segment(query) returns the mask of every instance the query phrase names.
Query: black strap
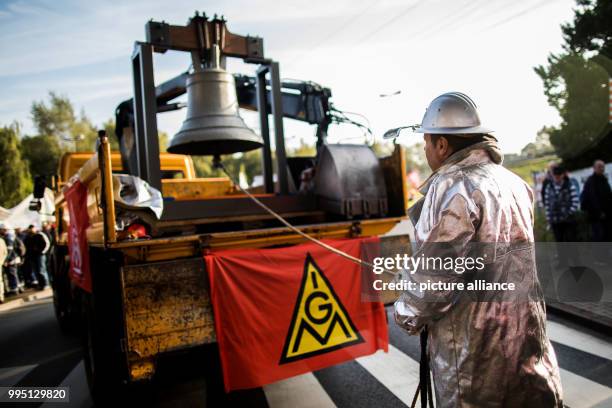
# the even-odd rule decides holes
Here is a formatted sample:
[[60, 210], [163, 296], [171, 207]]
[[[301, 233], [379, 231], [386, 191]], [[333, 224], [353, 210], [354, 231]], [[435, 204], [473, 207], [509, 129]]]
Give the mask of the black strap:
[[429, 374], [430, 370], [429, 365], [429, 361], [427, 351], [428, 332], [427, 327], [424, 327], [420, 334], [420, 342], [421, 350], [419, 371], [420, 377], [420, 392], [421, 408], [428, 408], [428, 401], [430, 408], [433, 408], [433, 401], [431, 393], [432, 389], [431, 384], [431, 378]]

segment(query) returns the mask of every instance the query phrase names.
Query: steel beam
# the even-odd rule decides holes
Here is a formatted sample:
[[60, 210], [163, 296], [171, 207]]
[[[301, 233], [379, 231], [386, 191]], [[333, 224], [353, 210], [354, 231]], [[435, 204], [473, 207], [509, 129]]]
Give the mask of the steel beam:
[[153, 50], [150, 44], [137, 42], [132, 58], [133, 68], [134, 97], [135, 147], [137, 176], [148, 182], [151, 186], [161, 191], [161, 176], [159, 152], [159, 145], [156, 116], [157, 112], [152, 56]]

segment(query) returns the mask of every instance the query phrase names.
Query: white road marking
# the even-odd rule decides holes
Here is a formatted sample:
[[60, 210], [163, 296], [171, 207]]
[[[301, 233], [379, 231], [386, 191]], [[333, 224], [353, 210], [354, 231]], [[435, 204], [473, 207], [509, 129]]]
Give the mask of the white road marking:
[[419, 381], [419, 363], [389, 343], [389, 352], [385, 353], [380, 350], [376, 353], [369, 356], [358, 358], [357, 362], [361, 365], [374, 377], [405, 404], [410, 406]]
[[[399, 399], [409, 407], [418, 383], [419, 373], [418, 362], [390, 344], [389, 352], [385, 353], [381, 351], [369, 356], [358, 358], [357, 362]], [[311, 372], [262, 387], [270, 408], [289, 406], [299, 408], [335, 407], [334, 403], [323, 387]], [[602, 407], [607, 406], [612, 400], [612, 388], [600, 384], [564, 369], [560, 369], [564, 393], [564, 403], [571, 408]], [[612, 345], [598, 338], [564, 326], [558, 323], [548, 321], [548, 333], [551, 339], [562, 344], [612, 360]], [[59, 386], [70, 386], [70, 405], [83, 408], [93, 406], [86, 382], [83, 360], [81, 360], [66, 377]], [[28, 365], [18, 367], [0, 368], [0, 385], [14, 385], [37, 365]], [[53, 403], [44, 403], [43, 408], [64, 407], [65, 404]]]
[[560, 368], [560, 374], [563, 388], [564, 398], [564, 404], [572, 408], [585, 408], [592, 407], [608, 399], [612, 398], [612, 389], [603, 385], [597, 383], [566, 370]]
[[612, 343], [606, 341], [596, 337], [589, 335], [577, 330], [552, 321], [547, 321], [547, 333], [550, 339], [570, 347], [608, 359], [612, 361]]
[[323, 387], [312, 373], [307, 373], [271, 384], [264, 386], [263, 388], [268, 404], [270, 408], [284, 407], [301, 408], [317, 408], [336, 407], [335, 405]]
[[0, 386], [12, 386], [16, 384], [24, 377], [33, 369], [38, 365], [23, 365], [25, 366], [20, 366], [4, 368], [0, 368]]
[[[69, 400], [70, 398], [69, 406], [72, 407], [88, 408], [93, 406], [93, 403], [90, 397], [86, 379], [86, 375], [83, 360], [80, 361], [58, 386], [63, 387], [69, 387]], [[41, 405], [41, 408], [66, 408], [66, 403], [57, 403], [47, 402]]]

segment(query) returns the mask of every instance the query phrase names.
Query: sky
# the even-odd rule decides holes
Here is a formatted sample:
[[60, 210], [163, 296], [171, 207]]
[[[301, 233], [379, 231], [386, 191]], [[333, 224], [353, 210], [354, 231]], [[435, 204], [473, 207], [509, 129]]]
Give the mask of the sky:
[[[483, 125], [493, 129], [505, 153], [518, 152], [526, 144], [535, 140], [536, 132], [546, 125], [556, 125], [561, 121], [556, 111], [547, 104], [540, 79], [532, 67], [546, 63], [547, 55], [561, 51], [562, 38], [560, 24], [572, 20], [574, 0], [370, 0], [303, 1], [290, 0], [158, 1], [0, 0], [0, 126], [19, 121], [26, 135], [34, 132], [30, 116], [32, 101], [46, 100], [50, 90], [70, 97], [78, 111], [84, 110], [97, 126], [113, 116], [116, 105], [132, 96], [131, 55], [135, 40], [144, 41], [144, 24], [151, 19], [184, 25], [196, 10], [224, 15], [231, 33], [262, 36], [266, 57], [279, 61], [281, 77], [313, 81], [332, 89], [332, 100], [336, 108], [365, 115], [376, 140], [389, 128], [419, 123], [429, 102], [440, 93], [458, 90], [469, 95], [477, 103]], [[186, 70], [191, 62], [187, 53], [155, 54], [155, 82], [162, 82]], [[285, 130], [288, 146], [296, 146], [301, 139], [314, 143], [314, 129], [306, 124], [285, 120]], [[330, 127], [330, 141], [358, 142], [364, 139], [363, 130], [344, 124]], [[179, 128], [186, 114], [182, 111], [158, 115], [159, 129], [173, 136]], [[252, 74], [256, 67], [229, 58], [228, 71]], [[422, 136], [404, 132], [399, 141], [409, 145], [421, 140]], [[257, 131], [257, 114], [241, 112], [247, 123]]]

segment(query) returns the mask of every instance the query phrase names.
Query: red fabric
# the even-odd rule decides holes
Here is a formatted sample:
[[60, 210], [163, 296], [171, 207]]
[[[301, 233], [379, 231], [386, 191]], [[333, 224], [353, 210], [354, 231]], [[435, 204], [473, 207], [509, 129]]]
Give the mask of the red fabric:
[[[360, 266], [312, 243], [292, 247], [273, 249], [250, 249], [211, 251], [205, 254], [206, 265], [210, 281], [211, 297], [226, 391], [257, 387], [293, 376], [337, 364], [373, 353], [378, 349], [388, 350], [388, 336], [385, 310], [381, 302], [361, 302], [361, 270]], [[356, 344], [343, 345], [331, 350], [317, 351], [316, 355], [303, 357], [290, 361], [282, 361], [287, 349], [286, 343], [296, 318], [295, 311], [301, 288], [304, 284], [306, 259], [312, 259], [329, 283], [361, 338]], [[324, 242], [356, 257], [360, 257], [362, 244], [376, 238], [362, 239], [328, 240]], [[321, 299], [315, 299], [311, 306], [318, 317], [322, 316], [325, 307], [318, 309]]]
[[78, 180], [64, 193], [66, 199], [70, 220], [68, 232], [68, 237], [70, 261], [70, 279], [77, 285], [91, 294], [91, 279], [89, 263], [88, 242], [87, 244], [86, 230], [89, 225], [89, 219], [87, 209], [87, 187]]

